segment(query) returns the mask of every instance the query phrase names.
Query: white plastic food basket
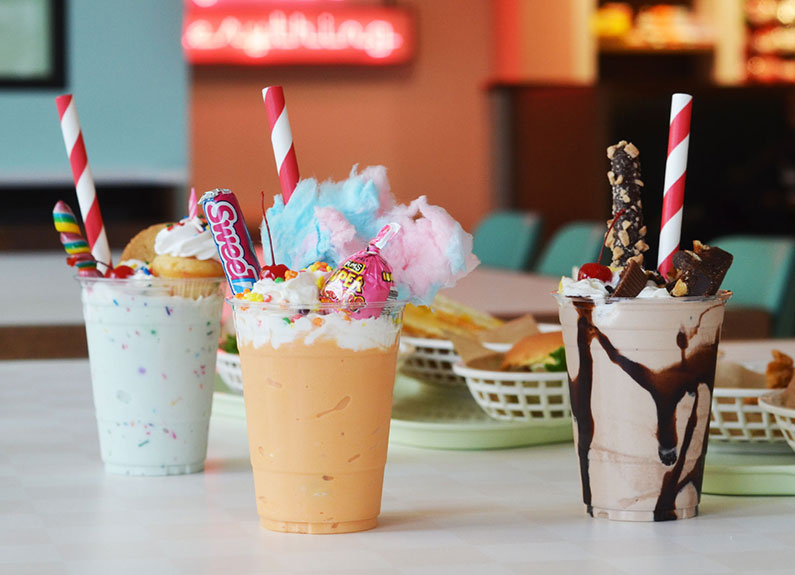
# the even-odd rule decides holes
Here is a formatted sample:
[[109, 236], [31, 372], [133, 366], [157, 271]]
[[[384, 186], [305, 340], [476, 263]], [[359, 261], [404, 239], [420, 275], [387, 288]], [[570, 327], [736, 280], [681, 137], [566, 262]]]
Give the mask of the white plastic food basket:
[[216, 366], [217, 372], [226, 386], [233, 390], [242, 394], [243, 386], [240, 359], [240, 355], [227, 352], [219, 349], [217, 353], [217, 362]]
[[494, 419], [506, 421], [557, 421], [570, 418], [570, 401], [567, 372], [508, 372], [473, 369], [459, 362], [453, 365], [454, 373], [465, 380], [471, 394], [483, 411]]
[[790, 447], [795, 451], [795, 409], [783, 406], [784, 395], [786, 390], [779, 390], [763, 395], [759, 400], [759, 404], [766, 414], [774, 416], [779, 428], [783, 431], [783, 435]]
[[780, 443], [785, 440], [784, 436], [773, 415], [760, 406], [759, 398], [771, 391], [767, 389], [717, 388], [713, 391], [712, 408], [709, 435], [711, 441], [722, 442], [729, 444]]
[[[463, 388], [466, 384], [465, 378], [454, 373], [452, 366], [462, 360], [455, 352], [453, 343], [449, 340], [443, 339], [422, 338], [402, 335], [400, 340], [416, 348], [414, 353], [407, 357], [402, 367], [403, 373], [426, 382], [448, 387], [457, 387]], [[511, 349], [511, 344], [497, 343], [484, 343], [483, 345], [492, 350], [504, 353]], [[558, 331], [562, 328], [558, 325], [543, 323], [538, 325], [540, 332]]]
[[461, 359], [455, 352], [453, 344], [450, 340], [412, 337], [408, 336], [401, 336], [401, 342], [414, 347], [414, 352], [407, 357], [401, 368], [403, 373], [426, 382], [448, 387], [462, 387], [466, 385], [464, 378], [453, 373], [452, 365]]

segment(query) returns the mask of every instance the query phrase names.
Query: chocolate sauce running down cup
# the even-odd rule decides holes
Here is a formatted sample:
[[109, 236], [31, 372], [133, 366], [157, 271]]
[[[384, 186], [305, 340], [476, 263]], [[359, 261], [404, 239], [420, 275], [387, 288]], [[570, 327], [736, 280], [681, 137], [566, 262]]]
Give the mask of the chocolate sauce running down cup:
[[697, 516], [706, 454], [711, 403], [720, 334], [728, 292], [721, 292], [717, 296], [685, 298], [617, 298], [601, 300], [556, 295], [567, 358], [576, 451], [579, 459], [583, 498], [588, 513], [594, 517], [633, 521], [662, 521]]

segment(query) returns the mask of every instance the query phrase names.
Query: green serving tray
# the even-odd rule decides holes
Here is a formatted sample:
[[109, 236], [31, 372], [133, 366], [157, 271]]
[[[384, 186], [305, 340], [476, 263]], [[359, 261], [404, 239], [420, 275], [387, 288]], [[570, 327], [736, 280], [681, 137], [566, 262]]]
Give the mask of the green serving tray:
[[740, 449], [732, 449], [710, 443], [708, 450], [702, 489], [703, 493], [722, 495], [795, 495], [795, 454], [786, 443], [778, 444], [772, 450], [769, 445], [759, 445], [761, 453], [754, 453], [754, 445], [745, 446]]
[[497, 449], [572, 441], [573, 436], [572, 425], [570, 418], [524, 422], [498, 421], [491, 418], [479, 407], [466, 388], [451, 388], [428, 384], [398, 373], [395, 386], [390, 437], [390, 442], [424, 448], [460, 450]]

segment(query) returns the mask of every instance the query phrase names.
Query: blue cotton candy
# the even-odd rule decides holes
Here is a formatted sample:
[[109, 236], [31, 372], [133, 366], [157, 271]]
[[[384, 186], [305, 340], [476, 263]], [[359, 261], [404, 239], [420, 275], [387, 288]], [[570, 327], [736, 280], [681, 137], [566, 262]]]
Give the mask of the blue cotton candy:
[[[286, 207], [280, 195], [274, 196], [274, 205], [266, 211], [273, 239], [274, 253], [278, 263], [283, 263], [292, 269], [301, 269], [317, 261], [324, 261], [333, 267], [351, 254], [338, 252], [338, 247], [331, 242], [331, 230], [321, 225], [316, 215], [316, 208], [334, 208], [354, 230], [356, 238], [365, 246], [372, 230], [380, 229], [375, 223], [379, 206], [379, 192], [373, 181], [358, 174], [355, 166], [349, 178], [341, 182], [326, 181], [319, 184], [315, 179], [300, 180]], [[270, 245], [264, 223], [261, 228], [264, 253], [269, 253]]]
[[[318, 183], [314, 178], [300, 181], [286, 206], [280, 196], [275, 196], [273, 205], [267, 212], [277, 263], [282, 263], [293, 269], [305, 268], [317, 261], [324, 261], [334, 268], [354, 253], [363, 249], [385, 224], [395, 221], [402, 229], [381, 252], [391, 267], [400, 299], [422, 305], [430, 304], [439, 288], [450, 287], [479, 263], [472, 253], [472, 238], [442, 207], [429, 205], [424, 195], [407, 205], [397, 204], [390, 192], [385, 168], [381, 166], [365, 168], [360, 174], [355, 165], [348, 179], [341, 182], [329, 181]], [[271, 250], [264, 221], [261, 229], [264, 254]]]

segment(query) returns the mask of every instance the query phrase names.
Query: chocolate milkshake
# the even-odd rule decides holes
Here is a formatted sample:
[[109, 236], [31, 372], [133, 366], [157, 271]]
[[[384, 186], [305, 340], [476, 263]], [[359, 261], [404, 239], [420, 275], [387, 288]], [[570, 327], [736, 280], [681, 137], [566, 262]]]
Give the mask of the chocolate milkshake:
[[660, 521], [697, 516], [706, 453], [711, 401], [724, 308], [731, 292], [718, 290], [733, 257], [722, 250], [695, 242], [693, 250], [683, 250], [674, 255], [674, 273], [667, 278], [643, 269], [643, 255], [647, 248], [640, 204], [640, 167], [637, 148], [623, 141], [607, 150], [612, 165], [608, 177], [613, 188], [614, 208], [605, 240], [613, 255], [611, 268], [594, 262], [582, 265], [576, 279], [563, 277], [557, 297], [567, 359], [576, 450], [579, 461], [583, 498], [588, 513], [594, 517], [635, 521]]
[[590, 515], [621, 520], [666, 520], [696, 516], [700, 496], [718, 346], [727, 295], [698, 298], [640, 298], [604, 300], [558, 296], [568, 366], [575, 441], [579, 459], [584, 503]]

